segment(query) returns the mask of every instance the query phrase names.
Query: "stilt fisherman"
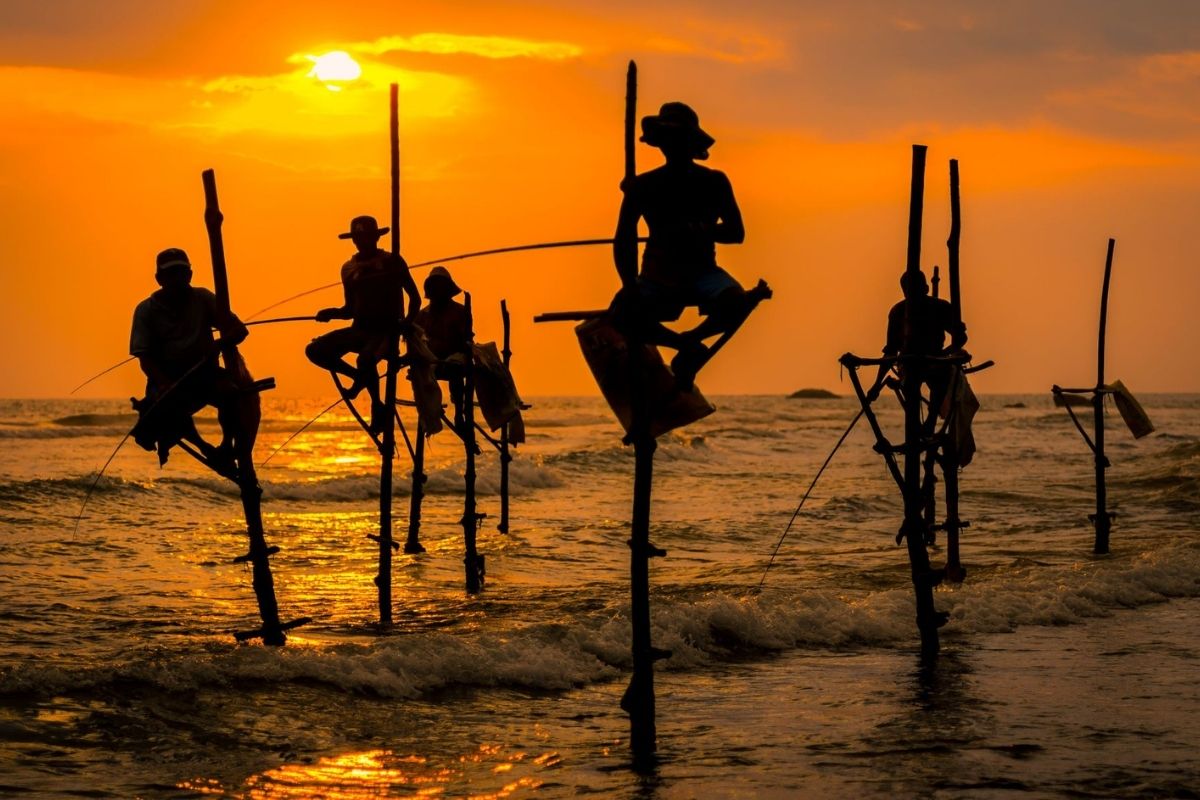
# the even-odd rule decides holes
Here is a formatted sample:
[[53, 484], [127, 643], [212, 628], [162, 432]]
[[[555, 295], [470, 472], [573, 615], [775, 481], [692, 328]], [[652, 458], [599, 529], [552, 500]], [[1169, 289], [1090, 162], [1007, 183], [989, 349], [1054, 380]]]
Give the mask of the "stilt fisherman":
[[434, 374], [438, 379], [448, 381], [450, 398], [454, 410], [454, 423], [460, 434], [465, 433], [461, 428], [465, 361], [472, 342], [471, 322], [465, 306], [452, 298], [463, 292], [444, 266], [435, 266], [424, 281], [425, 296], [428, 302], [415, 317], [416, 324], [425, 335], [429, 349], [437, 360]]
[[[403, 258], [378, 248], [379, 239], [390, 230], [379, 226], [373, 216], [359, 216], [352, 219], [349, 232], [339, 234], [339, 239], [351, 239], [358, 251], [340, 268], [345, 300], [342, 306], [322, 309], [315, 314], [318, 321], [353, 320], [351, 325], [314, 338], [306, 349], [306, 356], [316, 365], [351, 379], [347, 394], [352, 400], [365, 388], [372, 401], [371, 430], [377, 434], [393, 412], [380, 399], [377, 366], [380, 361], [396, 355], [387, 353], [389, 334], [395, 326], [408, 327], [420, 306], [420, 295]], [[358, 355], [353, 367], [344, 359], [349, 352]], [[406, 312], [404, 295], [409, 298]]]
[[[670, 364], [679, 388], [688, 389], [707, 356], [704, 339], [737, 328], [753, 308], [742, 285], [716, 263], [716, 244], [741, 244], [746, 234], [729, 178], [722, 172], [694, 163], [706, 159], [715, 140], [701, 128], [697, 114], [685, 103], [671, 102], [662, 105], [659, 114], [642, 118], [642, 141], [661, 150], [667, 162], [626, 182], [614, 243], [614, 260], [623, 286], [612, 304], [624, 329], [641, 341], [673, 348], [678, 352]], [[704, 319], [696, 328], [685, 332], [674, 331], [661, 323], [678, 319], [687, 306], [697, 306]], [[639, 272], [633, 241], [637, 239], [639, 219], [645, 219], [650, 232]]]
[[[191, 286], [193, 271], [185, 250], [171, 247], [157, 254], [155, 278], [161, 288], [135, 307], [130, 340], [130, 354], [136, 357], [147, 378], [145, 399], [133, 401], [140, 416], [132, 436], [143, 449], [157, 451], [161, 465], [166, 463], [170, 448], [182, 440], [193, 443], [219, 472], [232, 474], [236, 440], [242, 435], [253, 441], [258, 430], [243, 430], [249, 423], [239, 419], [237, 383], [218, 362], [219, 353], [212, 331], [219, 330], [222, 341], [239, 345], [248, 335], [247, 327], [234, 315], [222, 316], [214, 293], [206, 288]], [[216, 408], [221, 431], [221, 444], [214, 446], [198, 435], [192, 416], [208, 404]]]

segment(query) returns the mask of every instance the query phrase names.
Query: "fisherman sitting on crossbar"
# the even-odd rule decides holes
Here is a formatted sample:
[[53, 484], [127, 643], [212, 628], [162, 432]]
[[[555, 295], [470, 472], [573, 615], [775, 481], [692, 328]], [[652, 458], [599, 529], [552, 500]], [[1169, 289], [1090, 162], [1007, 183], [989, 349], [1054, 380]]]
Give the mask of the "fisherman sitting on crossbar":
[[[239, 385], [219, 363], [213, 328], [219, 329], [223, 343], [239, 344], [249, 335], [246, 327], [232, 312], [227, 318], [219, 313], [215, 294], [206, 288], [191, 286], [192, 270], [186, 251], [172, 247], [157, 254], [155, 278], [161, 288], [139, 304], [134, 312], [130, 341], [130, 354], [136, 357], [147, 378], [145, 399], [132, 401], [140, 417], [131, 435], [142, 448], [158, 453], [160, 464], [166, 464], [170, 448], [183, 439], [193, 444], [217, 471], [232, 471], [235, 439], [244, 435], [252, 442], [258, 430], [242, 431], [238, 413]], [[208, 404], [216, 407], [222, 436], [220, 444], [215, 447], [198, 435], [192, 416]]]
[[[358, 251], [340, 268], [345, 300], [342, 306], [322, 309], [316, 313], [317, 322], [352, 319], [352, 325], [314, 338], [306, 349], [306, 356], [315, 365], [351, 379], [352, 383], [344, 392], [352, 400], [365, 388], [372, 401], [370, 429], [377, 434], [393, 413], [380, 399], [377, 366], [380, 361], [399, 355], [387, 352], [391, 335], [409, 325], [420, 306], [420, 295], [403, 258], [379, 248], [378, 241], [390, 228], [379, 228], [374, 216], [358, 216], [351, 221], [350, 231], [339, 234], [339, 239], [351, 239]], [[355, 367], [346, 362], [344, 358], [351, 351], [358, 356]], [[405, 293], [408, 297], [407, 314], [404, 299]]]
[[[957, 319], [951, 304], [945, 300], [930, 296], [928, 283], [923, 271], [906, 272], [901, 275], [900, 284], [905, 298], [894, 305], [888, 315], [887, 335], [883, 353], [886, 358], [903, 354], [929, 357], [950, 355], [960, 352], [967, 342], [966, 328], [963, 322]], [[915, 369], [929, 388], [930, 413], [928, 419], [933, 421], [941, 411], [954, 369], [951, 365], [914, 362], [910, 364], [881, 364], [874, 383], [867, 393], [867, 399], [871, 402], [877, 399], [892, 369], [902, 376], [904, 369]], [[946, 333], [951, 337], [950, 345], [945, 345]]]
[[464, 389], [464, 368], [472, 337], [471, 324], [466, 307], [452, 298], [463, 292], [444, 266], [435, 266], [425, 280], [424, 288], [427, 305], [418, 312], [415, 318], [416, 326], [425, 334], [429, 349], [437, 360], [434, 373], [437, 379], [448, 381], [450, 399], [454, 409], [454, 425], [460, 436], [464, 436], [462, 408]]
[[[755, 303], [771, 295], [764, 281], [749, 292], [716, 263], [716, 244], [741, 244], [745, 235], [742, 217], [726, 174], [694, 163], [706, 159], [715, 140], [700, 128], [697, 114], [683, 102], [664, 103], [659, 114], [643, 117], [641, 141], [662, 150], [667, 163], [626, 182], [614, 243], [614, 261], [623, 286], [611, 305], [623, 332], [645, 342], [670, 347], [678, 351], [670, 366], [680, 389], [690, 389], [696, 373], [710, 357], [704, 339], [733, 331], [747, 318]], [[696, 328], [685, 332], [674, 331], [661, 323], [678, 319], [687, 306], [697, 306], [704, 319]], [[650, 231], [639, 274], [636, 260], [638, 221], [644, 218]]]

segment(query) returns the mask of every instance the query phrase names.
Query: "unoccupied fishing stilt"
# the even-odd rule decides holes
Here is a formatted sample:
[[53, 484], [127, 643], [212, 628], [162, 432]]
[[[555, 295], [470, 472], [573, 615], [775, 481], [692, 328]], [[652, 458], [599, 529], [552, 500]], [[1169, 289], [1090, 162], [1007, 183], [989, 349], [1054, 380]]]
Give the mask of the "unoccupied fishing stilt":
[[1111, 237], [1108, 242], [1102, 291], [1098, 338], [1096, 390], [1093, 397], [1095, 449], [1094, 458], [1096, 489], [1096, 511], [1091, 517], [1095, 526], [1094, 554], [1108, 554], [1112, 519], [1114, 515], [1107, 508], [1106, 469], [1110, 466], [1105, 454], [1104, 399], [1105, 393], [1105, 351], [1109, 292], [1115, 242]]
[[[1094, 553], [1099, 555], [1108, 554], [1112, 521], [1116, 514], [1107, 510], [1107, 492], [1105, 471], [1110, 465], [1105, 453], [1104, 399], [1107, 394], [1117, 394], [1114, 388], [1105, 385], [1105, 351], [1109, 292], [1115, 244], [1115, 240], [1110, 238], [1108, 242], [1101, 298], [1097, 359], [1097, 378], [1095, 387], [1084, 389], [1064, 389], [1057, 386], [1051, 387], [1057, 401], [1065, 406], [1075, 425], [1094, 454], [1095, 484], [1095, 513], [1088, 516], [1095, 528]], [[1072, 400], [1079, 394], [1086, 395], [1090, 393], [1094, 416], [1094, 441], [1088, 436], [1071, 407]], [[1154, 429], [1142, 410], [1130, 396], [1125, 402], [1136, 407], [1136, 414], [1141, 415], [1144, 427], [1135, 429], [1135, 424], [1129, 423], [1136, 437], [1140, 437]], [[1114, 386], [1124, 387], [1118, 381]], [[1131, 411], [1128, 407], [1122, 413]]]
[[[466, 592], [473, 594], [480, 592], [484, 581], [484, 557], [477, 553], [476, 535], [483, 516], [477, 512], [475, 491], [476, 473], [475, 461], [478, 444], [475, 435], [474, 396], [474, 360], [472, 348], [468, 347], [465, 353], [463, 394], [461, 401], [460, 425], [459, 436], [463, 439], [465, 456], [464, 483], [464, 505], [462, 523], [464, 534], [464, 563]], [[468, 335], [473, 339], [473, 320], [471, 295], [468, 291], [463, 299], [466, 311]]]
[[[497, 528], [500, 533], [509, 533], [509, 470], [511, 461], [509, 433], [511, 423], [507, 421], [501, 426], [500, 437], [499, 457], [500, 463], [500, 515]], [[501, 354], [505, 370], [509, 369], [511, 360], [510, 337], [510, 317], [505, 300], [501, 300], [500, 304], [503, 330], [503, 346]]]
[[[251, 562], [252, 568], [252, 582], [262, 622], [260, 629], [234, 634], [239, 641], [260, 636], [265, 644], [279, 646], [286, 642], [286, 631], [310, 621], [304, 618], [281, 624], [269, 557], [280, 549], [267, 546], [262, 520], [261, 507], [262, 490], [258, 483], [253, 456], [254, 436], [261, 413], [257, 392], [275, 385], [271, 378], [256, 382], [250, 377], [235, 344], [222, 342], [221, 353], [225, 368], [238, 383], [242, 393], [245, 407], [240, 415], [241, 429], [235, 439], [235, 453], [236, 475], [246, 520], [249, 549], [247, 554], [234, 559], [235, 563]], [[214, 287], [219, 314], [226, 317], [231, 313], [228, 279], [221, 226], [224, 219], [219, 207], [214, 171], [210, 169], [202, 173], [205, 198], [205, 223], [209, 239], [214, 277]]]

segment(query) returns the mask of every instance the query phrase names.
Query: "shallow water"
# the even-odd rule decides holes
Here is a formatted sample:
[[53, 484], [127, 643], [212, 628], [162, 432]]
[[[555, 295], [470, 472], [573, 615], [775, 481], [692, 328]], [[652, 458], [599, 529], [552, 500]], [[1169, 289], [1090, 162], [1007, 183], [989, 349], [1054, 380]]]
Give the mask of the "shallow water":
[[[854, 413], [853, 402], [719, 397], [719, 413], [661, 442], [656, 459], [653, 540], [671, 553], [652, 568], [654, 641], [675, 653], [658, 667], [660, 768], [649, 777], [626, 770], [627, 719], [616, 706], [628, 676], [627, 535], [633, 460], [601, 400], [541, 397], [528, 417], [530, 437], [514, 464], [512, 533], [496, 533], [496, 457], [486, 453], [479, 467], [487, 589], [474, 599], [462, 592], [460, 452], [445, 433], [433, 438], [422, 535], [427, 555], [396, 558], [395, 628], [384, 636], [375, 631], [375, 545], [364, 537], [377, 525], [377, 456], [350, 418], [332, 411], [262, 468], [268, 541], [283, 548], [272, 561], [282, 615], [314, 617], [281, 651], [234, 644], [229, 631], [257, 627], [248, 571], [229, 560], [246, 549], [236, 491], [175, 455], [165, 469], [131, 443], [115, 458], [73, 536], [81, 495], [132, 419], [118, 401], [3, 401], [0, 413], [0, 793], [19, 795], [333, 797], [403, 795], [743, 797], [747, 796], [1132, 797], [1190, 796], [1200, 782], [1197, 612], [1200, 608], [1200, 396], [1143, 397], [1160, 432], [1135, 443], [1110, 415], [1110, 503], [1118, 511], [1111, 557], [1091, 556], [1091, 456], [1066, 417], [1044, 397], [987, 397], [975, 424], [981, 452], [962, 476], [966, 584], [939, 588], [938, 605], [952, 613], [936, 669], [920, 667], [904, 549], [894, 545], [901, 504], [864, 427], [851, 435], [796, 521], [759, 595], [752, 591], [804, 488]], [[264, 457], [328, 401], [268, 401], [258, 452]], [[407, 471], [399, 470], [394, 516], [407, 520]]]

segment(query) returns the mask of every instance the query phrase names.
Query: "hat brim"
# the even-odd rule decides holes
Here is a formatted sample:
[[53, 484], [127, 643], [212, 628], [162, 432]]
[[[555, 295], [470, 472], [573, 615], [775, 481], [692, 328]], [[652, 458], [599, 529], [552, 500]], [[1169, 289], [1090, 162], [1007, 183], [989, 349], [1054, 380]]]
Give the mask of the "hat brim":
[[[376, 230], [374, 234], [377, 238], [386, 234], [390, 231], [390, 227], [385, 226]], [[352, 239], [356, 235], [352, 232], [346, 232], [338, 234], [338, 239]]]
[[156, 267], [156, 272], [160, 273], [169, 270], [182, 267], [183, 268], [191, 269], [192, 267], [189, 261], [176, 259], [162, 264]]
[[694, 157], [702, 160], [707, 158], [709, 149], [715, 142], [714, 138], [698, 126], [685, 125], [664, 121], [658, 115], [643, 117], [641, 141], [651, 146], [658, 147], [675, 142], [685, 142], [691, 147]]
[[463, 292], [462, 289], [450, 278], [438, 275], [431, 275], [424, 280], [423, 285], [427, 297], [429, 293], [429, 287], [431, 283], [437, 283], [448, 284], [450, 291], [449, 297], [454, 297]]

